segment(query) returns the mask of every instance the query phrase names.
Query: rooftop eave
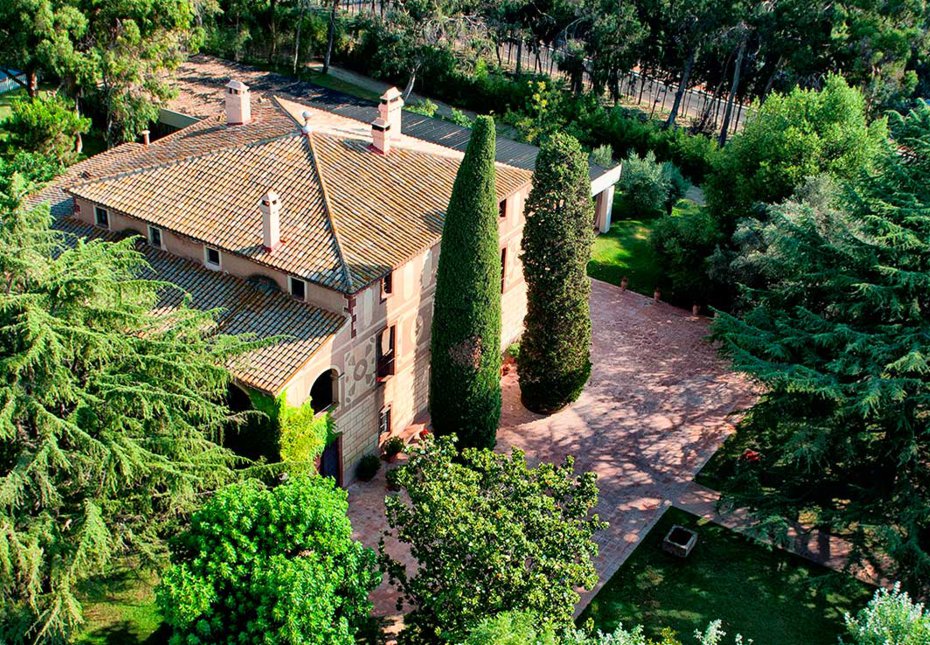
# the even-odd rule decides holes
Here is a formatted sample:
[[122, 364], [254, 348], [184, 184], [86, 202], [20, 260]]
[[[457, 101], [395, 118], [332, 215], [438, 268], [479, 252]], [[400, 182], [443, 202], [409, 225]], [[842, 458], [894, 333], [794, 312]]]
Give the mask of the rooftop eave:
[[595, 196], [601, 193], [617, 183], [621, 177], [622, 169], [622, 164], [619, 164], [614, 167], [606, 170], [601, 174], [591, 179], [591, 195]]

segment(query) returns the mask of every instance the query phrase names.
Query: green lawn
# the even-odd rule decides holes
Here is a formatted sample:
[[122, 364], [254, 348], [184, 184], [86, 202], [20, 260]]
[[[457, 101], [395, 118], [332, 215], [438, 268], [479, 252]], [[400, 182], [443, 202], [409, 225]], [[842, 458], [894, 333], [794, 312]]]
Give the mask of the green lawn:
[[[733, 532], [676, 509], [670, 509], [622, 567], [608, 582], [582, 614], [579, 623], [592, 619], [596, 628], [610, 632], [621, 622], [625, 625], [643, 624], [651, 637], [658, 638], [663, 627], [671, 627], [686, 644], [692, 642], [691, 634], [715, 619], [721, 619], [728, 634], [741, 633], [758, 645], [835, 645], [842, 630], [843, 612], [857, 612], [873, 595], [871, 587], [779, 550], [771, 550]], [[698, 529], [699, 540], [689, 559], [681, 560], [660, 550], [662, 539], [674, 523]]]
[[79, 596], [83, 606], [86, 623], [76, 642], [83, 645], [105, 645], [121, 643], [144, 643], [153, 645], [167, 642], [166, 632], [162, 627], [162, 621], [155, 605], [154, 590], [156, 579], [154, 575], [128, 568], [120, 571], [104, 580], [87, 583], [82, 587]]
[[587, 267], [588, 275], [596, 279], [619, 285], [624, 276], [628, 277], [630, 290], [651, 296], [660, 279], [661, 273], [656, 257], [649, 240], [654, 220], [626, 219], [613, 221], [609, 232], [597, 235], [592, 252], [592, 258]]

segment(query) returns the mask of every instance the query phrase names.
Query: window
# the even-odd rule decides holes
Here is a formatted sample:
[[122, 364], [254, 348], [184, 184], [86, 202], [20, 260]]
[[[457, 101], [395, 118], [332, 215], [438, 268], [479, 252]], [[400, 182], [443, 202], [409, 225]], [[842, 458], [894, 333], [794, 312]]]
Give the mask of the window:
[[99, 227], [105, 228], [109, 228], [109, 215], [107, 210], [98, 206], [94, 208], [95, 218], [95, 224]]
[[504, 200], [499, 203], [499, 217], [502, 219], [506, 218], [507, 214], [507, 202], [508, 201]]
[[205, 247], [205, 265], [210, 268], [219, 269], [221, 265], [221, 258], [219, 250], [211, 247]]
[[386, 274], [382, 279], [381, 284], [381, 299], [384, 300], [393, 293], [393, 272]]
[[382, 382], [395, 374], [395, 326], [391, 326], [382, 330], [377, 339], [376, 355], [377, 377], [378, 382]]
[[149, 242], [153, 247], [161, 249], [162, 248], [162, 230], [156, 227], [150, 226], [148, 228], [148, 236]]
[[304, 281], [293, 277], [289, 277], [290, 285], [290, 292], [293, 297], [300, 300], [305, 300], [306, 292], [306, 285]]
[[501, 249], [501, 293], [503, 293], [505, 289], [506, 277], [506, 263], [507, 251], [506, 247]]
[[392, 415], [391, 406], [387, 405], [380, 410], [379, 415], [379, 435], [383, 436], [388, 435], [392, 432]]

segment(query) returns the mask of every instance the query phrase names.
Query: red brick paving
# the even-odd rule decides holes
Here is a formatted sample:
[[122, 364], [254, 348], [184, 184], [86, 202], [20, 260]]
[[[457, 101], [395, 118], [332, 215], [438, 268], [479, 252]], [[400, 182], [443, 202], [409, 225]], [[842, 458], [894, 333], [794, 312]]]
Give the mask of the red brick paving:
[[[560, 461], [567, 455], [575, 456], [577, 469], [597, 471], [601, 497], [596, 512], [611, 525], [596, 538], [602, 548], [596, 563], [601, 583], [583, 596], [579, 611], [613, 574], [662, 514], [732, 431], [733, 415], [751, 405], [757, 393], [746, 379], [730, 371], [705, 338], [708, 320], [603, 282], [593, 281], [591, 302], [593, 330], [591, 379], [576, 404], [549, 417], [532, 414], [520, 405], [518, 384], [514, 373], [503, 378], [504, 401], [497, 450], [524, 449], [531, 461]], [[359, 539], [374, 547], [385, 527], [383, 500], [385, 485], [382, 471], [374, 481], [350, 487], [350, 516]], [[396, 615], [394, 591], [383, 584], [373, 595], [377, 616]], [[403, 554], [403, 546], [388, 540], [389, 550]]]

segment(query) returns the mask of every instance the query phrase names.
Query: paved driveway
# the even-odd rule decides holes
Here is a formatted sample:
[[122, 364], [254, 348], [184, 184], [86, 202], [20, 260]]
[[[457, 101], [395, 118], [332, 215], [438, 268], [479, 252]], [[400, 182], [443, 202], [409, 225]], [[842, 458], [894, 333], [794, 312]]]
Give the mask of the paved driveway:
[[[613, 574], [665, 510], [731, 432], [734, 413], [746, 408], [754, 399], [754, 390], [745, 379], [729, 371], [705, 339], [708, 320], [602, 282], [593, 281], [591, 302], [593, 327], [592, 359], [594, 364], [591, 379], [576, 404], [547, 418], [529, 412], [520, 404], [518, 384], [514, 375], [504, 377], [504, 403], [497, 450], [521, 447], [532, 461], [560, 461], [567, 455], [575, 455], [577, 469], [597, 471], [600, 495], [597, 511], [611, 526], [597, 537], [601, 548], [597, 566], [601, 583], [581, 600], [579, 611]], [[383, 527], [384, 473], [374, 481], [350, 487], [350, 516], [359, 538], [374, 547]], [[374, 593], [375, 610], [380, 616], [393, 613], [395, 596], [385, 585]], [[402, 546], [389, 544], [392, 553], [403, 554]]]

